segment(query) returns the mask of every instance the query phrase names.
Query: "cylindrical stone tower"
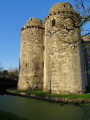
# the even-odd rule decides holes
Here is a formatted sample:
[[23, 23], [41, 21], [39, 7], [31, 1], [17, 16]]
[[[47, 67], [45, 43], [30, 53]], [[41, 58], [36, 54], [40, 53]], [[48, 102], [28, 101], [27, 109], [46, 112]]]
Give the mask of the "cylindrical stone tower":
[[44, 22], [45, 26], [45, 39], [44, 44], [45, 42], [44, 59], [44, 73], [43, 90], [49, 92], [57, 94], [68, 94], [83, 93], [85, 90], [85, 79], [83, 65], [82, 60], [82, 56], [81, 52], [82, 52], [80, 44], [80, 31], [79, 27], [80, 23], [80, 16], [74, 11], [72, 7], [68, 2], [64, 2], [64, 3], [61, 2], [54, 5], [53, 6], [50, 10], [50, 12], [48, 16], [47, 15]]
[[26, 25], [21, 28], [21, 40], [20, 57], [20, 69], [19, 76], [18, 89], [42, 89], [43, 83], [43, 32], [42, 21], [40, 19], [36, 18], [30, 18], [26, 23]]

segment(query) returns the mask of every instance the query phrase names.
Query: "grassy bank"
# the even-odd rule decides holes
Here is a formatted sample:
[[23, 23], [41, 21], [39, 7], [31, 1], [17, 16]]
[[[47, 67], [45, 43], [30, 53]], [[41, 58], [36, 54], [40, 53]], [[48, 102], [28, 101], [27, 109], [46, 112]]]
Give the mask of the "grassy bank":
[[76, 94], [72, 95], [74, 94], [69, 95], [65, 95], [59, 94], [61, 95], [53, 94], [46, 93], [42, 91], [38, 91], [26, 90], [22, 90], [12, 89], [8, 89], [9, 92], [24, 93], [28, 95], [32, 94], [36, 94], [42, 96], [55, 97], [63, 98], [76, 99], [90, 99], [90, 88], [88, 88], [87, 91], [87, 93], [83, 94]]
[[27, 120], [29, 119], [22, 118], [13, 114], [6, 112], [0, 110], [0, 120]]

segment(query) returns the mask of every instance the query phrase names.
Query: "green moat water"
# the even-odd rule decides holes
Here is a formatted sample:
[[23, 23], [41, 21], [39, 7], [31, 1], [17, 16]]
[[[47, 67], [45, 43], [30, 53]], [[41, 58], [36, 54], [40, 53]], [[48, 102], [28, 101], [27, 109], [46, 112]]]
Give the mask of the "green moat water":
[[4, 111], [12, 113], [17, 115], [28, 119], [29, 120], [90, 120], [90, 104], [82, 104], [78, 105], [70, 104], [66, 104], [50, 102], [34, 99], [22, 97], [17, 96], [3, 95], [5, 96], [0, 96], [0, 110], [4, 110]]

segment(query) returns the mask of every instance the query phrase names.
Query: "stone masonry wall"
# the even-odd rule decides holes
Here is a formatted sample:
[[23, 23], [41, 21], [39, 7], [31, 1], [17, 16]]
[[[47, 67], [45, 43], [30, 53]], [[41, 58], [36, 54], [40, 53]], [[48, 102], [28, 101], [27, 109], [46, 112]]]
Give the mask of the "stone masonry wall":
[[30, 18], [26, 23], [21, 29], [21, 38], [20, 59], [20, 69], [19, 76], [18, 89], [43, 89], [43, 91], [58, 94], [72, 94], [81, 93], [85, 92], [86, 80], [84, 64], [84, 58], [80, 37], [80, 30], [79, 26], [81, 21], [81, 17], [80, 16], [77, 12], [73, 10], [72, 6], [67, 2], [62, 3], [62, 2], [54, 4], [50, 10], [49, 15], [46, 15], [43, 26], [41, 20], [37, 18]]
[[23, 28], [22, 26], [21, 33], [21, 40], [20, 57], [20, 69], [19, 78], [18, 89], [42, 89], [43, 75], [43, 32], [42, 23], [40, 19], [36, 18], [30, 18], [26, 23], [26, 24]]
[[86, 64], [85, 68], [85, 72], [87, 80], [86, 83], [87, 81], [87, 86], [90, 86], [90, 35], [87, 35], [82, 38], [84, 46], [83, 44], [83, 50], [85, 58], [85, 66]]
[[[81, 49], [79, 41], [80, 33], [78, 26], [80, 23], [80, 18], [78, 14], [74, 11], [69, 3], [58, 3], [60, 4], [55, 4], [50, 10], [50, 12], [48, 16], [46, 18], [44, 22], [45, 26], [45, 45], [44, 66], [44, 75], [43, 90], [49, 92], [58, 94], [65, 93], [63, 94], [78, 93], [83, 93], [85, 90], [85, 85], [84, 83], [85, 79], [83, 78], [82, 77], [83, 68], [81, 68], [81, 63], [82, 55], [80, 55]], [[57, 7], [60, 6], [62, 7]], [[56, 7], [56, 12], [55, 10]], [[66, 9], [65, 7], [66, 5]], [[58, 8], [58, 12], [57, 10]], [[69, 8], [71, 9], [68, 9]]]

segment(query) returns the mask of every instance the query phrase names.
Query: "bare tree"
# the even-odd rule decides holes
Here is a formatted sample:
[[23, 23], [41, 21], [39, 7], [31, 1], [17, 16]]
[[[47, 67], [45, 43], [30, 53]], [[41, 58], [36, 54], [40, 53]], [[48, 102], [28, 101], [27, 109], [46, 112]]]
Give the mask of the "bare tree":
[[[81, 19], [81, 23], [76, 26], [75, 23], [74, 19], [70, 17], [68, 18], [71, 19], [73, 22], [74, 27], [76, 27], [80, 29], [81, 31], [81, 36], [74, 41], [65, 41], [65, 38], [64, 40], [60, 40], [63, 42], [67, 44], [67, 48], [70, 44], [74, 44], [72, 45], [77, 46], [76, 44], [77, 44], [79, 40], [80, 40], [85, 36], [90, 35], [90, 22], [89, 24], [90, 20], [90, 0], [72, 0], [74, 3], [75, 10], [76, 10], [79, 15], [80, 13]], [[62, 29], [66, 29], [68, 32], [72, 30], [75, 30], [73, 29], [67, 29], [69, 28], [62, 23], [59, 30], [58, 28], [56, 31], [56, 29], [52, 31], [48, 30], [47, 35], [47, 36], [51, 37], [49, 36], [52, 36], [57, 32], [61, 31]], [[68, 22], [67, 23], [68, 25]], [[59, 37], [58, 38], [59, 40]]]
[[[79, 26], [82, 32], [82, 37], [88, 35], [90, 35], [90, 24], [89, 26], [90, 22], [89, 24], [90, 20], [90, 0], [73, 0], [73, 1], [75, 4], [75, 6], [74, 6], [76, 10], [81, 16], [82, 18], [80, 26]], [[85, 26], [86, 26], [86, 27], [85, 28]], [[87, 26], [88, 26], [88, 27], [87, 28]]]

